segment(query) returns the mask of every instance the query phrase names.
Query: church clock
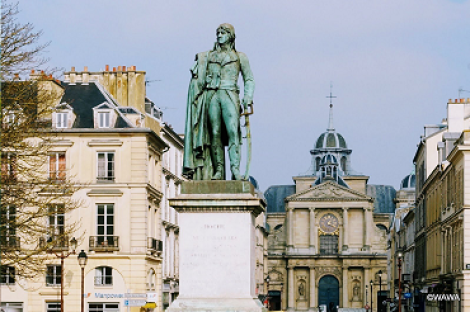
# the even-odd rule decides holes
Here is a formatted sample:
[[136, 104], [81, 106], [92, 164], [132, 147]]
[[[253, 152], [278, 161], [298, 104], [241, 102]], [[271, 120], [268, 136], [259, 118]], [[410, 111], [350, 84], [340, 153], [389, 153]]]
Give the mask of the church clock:
[[330, 233], [331, 233], [335, 232], [338, 228], [339, 224], [338, 220], [333, 214], [329, 213], [328, 213], [321, 218], [319, 222], [320, 228], [323, 232]]

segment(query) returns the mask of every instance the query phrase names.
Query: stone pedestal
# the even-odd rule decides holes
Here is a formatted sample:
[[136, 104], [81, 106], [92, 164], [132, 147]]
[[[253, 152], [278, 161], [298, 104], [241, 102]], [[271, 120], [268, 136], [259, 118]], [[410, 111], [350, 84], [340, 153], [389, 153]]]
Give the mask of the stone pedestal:
[[255, 293], [255, 217], [265, 209], [265, 202], [256, 196], [253, 186], [248, 181], [189, 181], [182, 184], [181, 195], [170, 200], [170, 205], [179, 212], [179, 258], [180, 276], [179, 297], [168, 307], [167, 312], [206, 311], [245, 311], [262, 312], [267, 311], [258, 299]]

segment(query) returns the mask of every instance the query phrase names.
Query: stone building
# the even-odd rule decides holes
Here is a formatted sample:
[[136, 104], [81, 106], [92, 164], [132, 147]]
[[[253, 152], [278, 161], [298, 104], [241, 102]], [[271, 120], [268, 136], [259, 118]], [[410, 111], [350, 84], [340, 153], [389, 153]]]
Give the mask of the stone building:
[[[470, 182], [468, 173], [470, 169], [468, 152], [470, 144], [469, 134], [470, 122], [469, 114], [470, 110], [470, 99], [458, 99], [454, 101], [449, 100], [447, 104], [447, 117], [440, 124], [426, 125], [415, 155], [414, 160], [417, 179], [416, 183], [415, 222], [416, 235], [415, 240], [415, 272], [413, 281], [420, 294], [416, 302], [416, 311], [465, 311], [470, 309], [470, 254], [469, 249], [464, 247], [470, 242], [470, 211], [467, 207], [470, 203], [470, 198], [466, 190]], [[433, 296], [447, 295], [446, 300], [438, 300]]]
[[[71, 175], [82, 187], [73, 197], [82, 201], [82, 205], [68, 215], [61, 215], [58, 210], [54, 223], [49, 226], [60, 232], [60, 227], [75, 222], [80, 222], [80, 227], [74, 235], [80, 240], [76, 251], [84, 250], [88, 255], [88, 263], [85, 268], [84, 286], [85, 292], [85, 311], [96, 312], [141, 311], [143, 305], [149, 311], [162, 311], [163, 278], [162, 273], [163, 255], [161, 207], [164, 196], [162, 158], [171, 146], [162, 139], [170, 130], [162, 128], [161, 115], [156, 107], [145, 95], [145, 72], [136, 70], [134, 66], [127, 68], [121, 66], [110, 71], [108, 67], [102, 72], [89, 72], [87, 68], [82, 72], [71, 71], [64, 73], [64, 81], [59, 83], [63, 96], [56, 105], [50, 121], [53, 131], [57, 133], [57, 141], [50, 156], [50, 167], [47, 174]], [[66, 310], [80, 311], [81, 272], [76, 256], [72, 255], [65, 260], [64, 267], [60, 267], [60, 261], [53, 256], [48, 264], [45, 276], [26, 281], [1, 275], [1, 306], [8, 311], [49, 312], [60, 310], [60, 298], [61, 274], [64, 275], [64, 299]]]
[[161, 131], [161, 138], [168, 144], [169, 148], [167, 152], [163, 155], [163, 161], [162, 168], [163, 172], [162, 177], [163, 198], [160, 204], [161, 218], [161, 235], [163, 243], [163, 252], [162, 275], [163, 279], [162, 308], [165, 309], [176, 299], [179, 293], [179, 231], [178, 214], [173, 207], [169, 206], [169, 199], [175, 197], [180, 194], [180, 188], [181, 182], [185, 180], [182, 175], [183, 149], [184, 142], [180, 136], [174, 132], [173, 128], [169, 124], [165, 124]]
[[[333, 108], [330, 103], [330, 116], [328, 130], [320, 135], [311, 151], [312, 159], [311, 172], [307, 175], [293, 177], [294, 185], [281, 185], [269, 187], [265, 193], [268, 215], [267, 220], [271, 230], [268, 243], [269, 279], [270, 310], [304, 310], [317, 311], [319, 306], [332, 304], [341, 307], [360, 308], [371, 304], [370, 282], [373, 284], [372, 302], [376, 311], [378, 284], [378, 271], [387, 272], [387, 231], [394, 208], [395, 190], [389, 186], [367, 184], [369, 177], [352, 170], [351, 152], [343, 136], [334, 129], [333, 122]], [[382, 275], [383, 288], [386, 288], [387, 273]]]

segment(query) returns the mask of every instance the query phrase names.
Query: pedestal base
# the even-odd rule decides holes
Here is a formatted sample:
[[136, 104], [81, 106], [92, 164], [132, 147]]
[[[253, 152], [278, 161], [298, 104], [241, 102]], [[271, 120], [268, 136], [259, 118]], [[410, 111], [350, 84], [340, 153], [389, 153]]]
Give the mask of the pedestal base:
[[232, 298], [222, 299], [205, 299], [183, 298], [179, 298], [174, 301], [166, 311], [167, 312], [184, 312], [195, 311], [202, 312], [202, 311], [213, 312], [267, 312], [267, 310], [261, 303], [258, 299], [236, 299]]
[[171, 204], [179, 214], [180, 282], [179, 287], [180, 295], [170, 306], [166, 311], [171, 312], [191, 312], [195, 311], [220, 312], [232, 311], [241, 312], [266, 312], [267, 310], [257, 298], [255, 276], [256, 263], [255, 244], [255, 217], [265, 209], [265, 202], [257, 196], [252, 185], [246, 181], [183, 181], [181, 193], [178, 197], [169, 200]]

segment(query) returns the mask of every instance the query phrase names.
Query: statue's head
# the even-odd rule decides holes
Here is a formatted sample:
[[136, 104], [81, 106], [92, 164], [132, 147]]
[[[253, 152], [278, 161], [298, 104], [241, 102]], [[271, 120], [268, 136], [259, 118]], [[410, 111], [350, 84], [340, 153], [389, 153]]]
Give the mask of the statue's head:
[[225, 23], [218, 26], [217, 31], [217, 43], [219, 44], [230, 43], [230, 45], [234, 50], [235, 44], [235, 32], [234, 28], [231, 24]]

